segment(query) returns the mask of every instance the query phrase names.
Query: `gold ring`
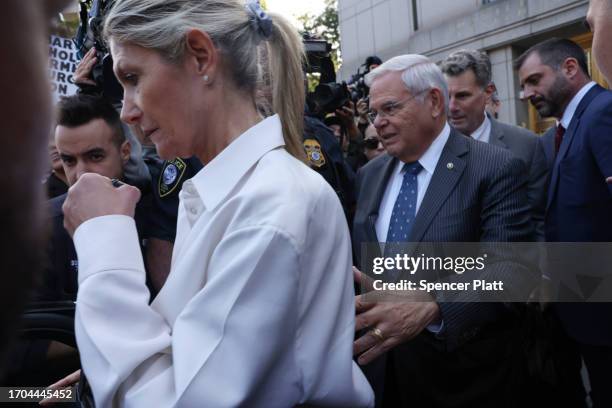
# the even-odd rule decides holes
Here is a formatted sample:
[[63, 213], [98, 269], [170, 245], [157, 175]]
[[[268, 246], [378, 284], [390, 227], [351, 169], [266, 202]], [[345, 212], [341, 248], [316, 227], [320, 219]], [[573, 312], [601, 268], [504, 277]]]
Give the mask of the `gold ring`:
[[385, 340], [385, 338], [382, 332], [379, 328], [373, 328], [370, 332], [372, 335], [379, 339], [380, 343], [381, 342]]

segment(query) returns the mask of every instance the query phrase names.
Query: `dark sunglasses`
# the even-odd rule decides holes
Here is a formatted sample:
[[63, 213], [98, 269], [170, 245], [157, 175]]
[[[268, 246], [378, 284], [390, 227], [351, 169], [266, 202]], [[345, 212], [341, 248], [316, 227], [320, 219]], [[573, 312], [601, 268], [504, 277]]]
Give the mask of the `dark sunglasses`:
[[368, 149], [377, 149], [379, 143], [379, 139], [377, 138], [368, 138], [363, 141], [364, 147]]

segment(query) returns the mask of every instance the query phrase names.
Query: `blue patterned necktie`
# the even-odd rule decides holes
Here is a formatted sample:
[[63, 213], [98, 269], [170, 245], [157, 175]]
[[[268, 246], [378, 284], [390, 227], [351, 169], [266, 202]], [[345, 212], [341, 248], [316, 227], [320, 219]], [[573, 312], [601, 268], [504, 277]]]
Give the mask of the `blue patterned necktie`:
[[[392, 212], [388, 230], [384, 252], [384, 257], [393, 257], [397, 254], [404, 253], [404, 249], [402, 245], [392, 244], [389, 243], [407, 242], [415, 220], [418, 191], [418, 183], [417, 179], [418, 173], [422, 170], [422, 166], [417, 162], [405, 163], [403, 167], [404, 174], [401, 188], [394, 205]], [[396, 282], [400, 276], [400, 270], [393, 269], [388, 271], [386, 278], [386, 282]]]
[[405, 163], [402, 169], [405, 171], [401, 188], [394, 205], [389, 225], [386, 242], [407, 242], [415, 220], [416, 212], [418, 189], [418, 184], [417, 177], [422, 168], [419, 162]]

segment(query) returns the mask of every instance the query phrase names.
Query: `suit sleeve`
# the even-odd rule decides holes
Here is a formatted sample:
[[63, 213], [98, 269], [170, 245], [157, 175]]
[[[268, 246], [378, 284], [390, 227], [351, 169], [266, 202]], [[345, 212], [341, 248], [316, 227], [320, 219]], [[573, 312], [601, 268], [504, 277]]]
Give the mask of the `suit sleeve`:
[[545, 241], [545, 233], [544, 222], [546, 205], [548, 172], [548, 166], [542, 145], [538, 140], [535, 144], [529, 170], [529, 177], [527, 191], [527, 195], [531, 210], [531, 219], [533, 220], [534, 228], [535, 240], [539, 242]]
[[[504, 282], [506, 297], [511, 299], [526, 298], [537, 282], [539, 274], [527, 267], [529, 254], [522, 256], [509, 256], [506, 245], [495, 245], [497, 243], [533, 241], [533, 230], [530, 221], [530, 210], [527, 198], [527, 177], [523, 163], [519, 159], [511, 158], [501, 165], [497, 173], [489, 182], [483, 197], [481, 215], [481, 235], [480, 240], [488, 255], [485, 269], [478, 274], [477, 279], [484, 279], [488, 281], [500, 280]], [[451, 302], [441, 301], [439, 305], [444, 325], [443, 334], [447, 349], [451, 350], [468, 341], [478, 333], [483, 326], [498, 321], [508, 312], [508, 308], [500, 302], [483, 302], [482, 294], [476, 291], [461, 291], [453, 297]], [[465, 281], [465, 277], [453, 274], [449, 280]]]
[[[601, 107], [594, 112], [592, 120], [587, 120], [589, 127], [588, 131], [592, 154], [593, 154], [597, 165], [602, 175], [602, 183], [605, 183], [605, 178], [612, 176], [612, 98], [608, 97], [605, 103], [601, 104]], [[607, 187], [610, 194], [612, 195], [612, 184], [608, 184]]]
[[363, 173], [362, 168], [359, 168], [355, 174], [354, 181], [354, 190], [355, 200], [357, 201], [359, 197], [360, 190]]

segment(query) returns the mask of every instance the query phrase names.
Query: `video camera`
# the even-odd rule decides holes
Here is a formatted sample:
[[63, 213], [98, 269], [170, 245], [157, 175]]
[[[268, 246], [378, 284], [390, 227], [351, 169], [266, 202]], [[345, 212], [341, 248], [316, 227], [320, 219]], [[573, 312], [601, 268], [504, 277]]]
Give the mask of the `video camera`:
[[331, 46], [327, 41], [315, 38], [306, 32], [303, 36], [303, 41], [308, 63], [305, 67], [305, 72], [310, 73], [319, 73], [320, 77], [319, 82], [314, 91], [307, 95], [307, 103], [311, 114], [322, 118], [327, 114], [333, 112], [346, 104], [351, 98], [350, 92], [346, 83], [336, 83], [336, 75], [334, 66], [330, 56]]
[[[348, 85], [351, 90], [352, 98], [354, 100], [358, 100], [362, 98], [367, 98], [369, 95], [369, 87], [365, 83], [365, 77], [371, 70], [374, 67], [382, 64], [382, 61], [376, 56], [369, 56], [364, 63], [358, 69], [356, 74], [352, 75], [348, 82]], [[360, 72], [363, 67], [364, 71]]]
[[113, 63], [112, 58], [102, 38], [102, 31], [104, 15], [112, 6], [115, 0], [80, 0], [80, 24], [76, 36], [74, 40], [78, 51], [77, 56], [82, 59], [87, 52], [94, 46], [96, 50], [97, 61], [92, 70], [92, 77], [96, 84], [96, 92], [100, 93], [114, 103], [120, 102], [123, 98], [123, 90], [116, 78], [113, 71]]
[[369, 89], [365, 84], [364, 77], [370, 70], [370, 66], [382, 63], [378, 57], [373, 56], [368, 58], [362, 66], [366, 68], [362, 73], [361, 68], [346, 82], [337, 83], [335, 70], [330, 56], [331, 46], [327, 41], [313, 38], [307, 33], [303, 36], [308, 65], [305, 71], [309, 73], [317, 72], [321, 74], [319, 82], [314, 91], [307, 96], [307, 102], [311, 113], [317, 116], [323, 117], [327, 114], [332, 113], [346, 105], [350, 101], [356, 102], [363, 98], [367, 98], [369, 94]]

